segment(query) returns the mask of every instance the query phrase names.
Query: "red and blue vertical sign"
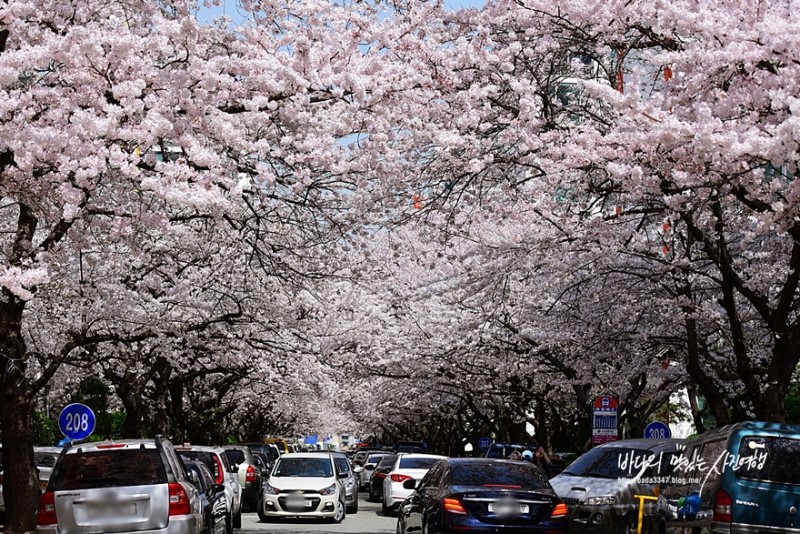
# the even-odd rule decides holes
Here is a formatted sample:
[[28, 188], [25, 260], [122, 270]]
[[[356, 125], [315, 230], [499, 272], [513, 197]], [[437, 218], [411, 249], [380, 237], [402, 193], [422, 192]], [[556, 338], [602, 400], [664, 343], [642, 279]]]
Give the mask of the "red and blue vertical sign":
[[603, 395], [595, 398], [593, 405], [592, 422], [592, 442], [593, 446], [602, 444], [608, 442], [618, 440], [618, 403], [615, 397], [607, 395]]

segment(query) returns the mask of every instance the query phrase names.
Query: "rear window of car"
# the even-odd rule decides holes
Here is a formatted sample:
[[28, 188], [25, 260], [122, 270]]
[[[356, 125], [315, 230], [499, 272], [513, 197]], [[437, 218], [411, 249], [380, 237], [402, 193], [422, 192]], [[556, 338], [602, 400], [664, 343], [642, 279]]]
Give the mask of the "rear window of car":
[[218, 465], [214, 458], [214, 454], [206, 451], [188, 451], [179, 449], [177, 452], [183, 458], [185, 458], [203, 463], [216, 478], [219, 474], [219, 470]]
[[726, 460], [726, 465], [735, 467], [737, 477], [775, 483], [796, 485], [800, 484], [800, 464], [797, 460], [800, 455], [800, 439], [772, 437], [746, 436], [741, 441], [738, 458]]
[[331, 462], [329, 458], [300, 458], [282, 457], [279, 461], [272, 476], [281, 477], [294, 477], [329, 478], [333, 476], [333, 470]]
[[384, 455], [370, 455], [368, 458], [366, 463], [369, 463], [374, 464], [378, 462], [383, 456]]
[[229, 461], [233, 465], [239, 465], [245, 462], [245, 456], [243, 451], [239, 450], [231, 449], [233, 450], [226, 450], [225, 454]]
[[451, 484], [457, 486], [491, 487], [533, 490], [548, 489], [549, 485], [544, 475], [537, 467], [529, 463], [505, 462], [501, 463], [477, 463], [451, 466]]
[[411, 457], [410, 457], [403, 457], [400, 459], [399, 468], [402, 469], [430, 469], [440, 458]]
[[391, 467], [395, 462], [397, 458], [397, 455], [386, 455], [381, 458], [376, 467], [378, 468], [387, 467]]
[[34, 462], [37, 467], [50, 468], [54, 467], [57, 459], [58, 459], [58, 453], [48, 452], [34, 452]]
[[53, 490], [71, 490], [161, 484], [167, 483], [167, 474], [157, 449], [120, 449], [118, 450], [66, 454], [55, 477]]

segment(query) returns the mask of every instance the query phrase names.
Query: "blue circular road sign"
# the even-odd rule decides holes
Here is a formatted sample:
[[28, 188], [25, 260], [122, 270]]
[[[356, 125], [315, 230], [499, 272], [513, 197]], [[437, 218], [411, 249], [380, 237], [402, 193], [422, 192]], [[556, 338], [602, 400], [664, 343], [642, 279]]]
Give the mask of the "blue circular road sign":
[[59, 416], [59, 428], [63, 435], [74, 441], [85, 439], [94, 432], [96, 421], [95, 415], [89, 406], [78, 403], [74, 403], [66, 406], [61, 412]]
[[478, 444], [480, 449], [484, 451], [488, 451], [492, 444], [492, 439], [489, 437], [481, 437]]
[[644, 433], [644, 437], [648, 439], [666, 439], [671, 438], [671, 432], [669, 427], [665, 423], [658, 421], [647, 424]]

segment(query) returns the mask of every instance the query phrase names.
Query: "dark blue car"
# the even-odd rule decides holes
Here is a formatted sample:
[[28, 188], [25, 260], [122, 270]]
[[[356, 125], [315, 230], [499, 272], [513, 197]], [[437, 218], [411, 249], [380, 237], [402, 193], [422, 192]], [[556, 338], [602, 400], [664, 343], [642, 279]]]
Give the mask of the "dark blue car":
[[397, 533], [413, 533], [446, 534], [468, 532], [481, 534], [568, 533], [568, 511], [566, 506], [556, 495], [542, 471], [529, 462], [481, 458], [451, 458], [437, 462], [417, 485], [414, 480], [407, 481], [408, 487], [417, 489], [399, 508]]

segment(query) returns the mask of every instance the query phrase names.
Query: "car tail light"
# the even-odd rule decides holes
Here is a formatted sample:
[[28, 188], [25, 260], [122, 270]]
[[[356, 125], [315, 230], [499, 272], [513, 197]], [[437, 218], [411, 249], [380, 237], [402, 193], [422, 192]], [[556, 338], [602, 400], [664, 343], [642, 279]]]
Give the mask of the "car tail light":
[[730, 523], [732, 520], [732, 499], [725, 491], [720, 489], [716, 494], [713, 515], [713, 522], [725, 522]]
[[219, 484], [224, 484], [224, 472], [222, 464], [218, 456], [214, 454], [215, 468], [215, 482]]
[[246, 483], [254, 483], [256, 478], [256, 474], [255, 469], [252, 465], [247, 467], [245, 479]]
[[[374, 476], [377, 478], [381, 479], [385, 479], [387, 475], [386, 473], [376, 472]], [[1, 481], [1, 477], [0, 479]]]
[[550, 514], [550, 518], [555, 519], [565, 517], [568, 515], [568, 506], [564, 503], [557, 503]]
[[411, 476], [402, 474], [391, 474], [390, 478], [392, 482], [401, 483], [412, 478]]
[[449, 513], [458, 514], [466, 514], [467, 512], [459, 500], [454, 498], [445, 498], [443, 502], [443, 509]]
[[57, 524], [57, 519], [55, 507], [55, 496], [54, 492], [46, 492], [41, 495], [39, 501], [37, 513], [37, 525], [50, 525]]
[[184, 515], [189, 515], [191, 512], [190, 504], [188, 495], [184, 487], [179, 483], [169, 483], [169, 516]]

